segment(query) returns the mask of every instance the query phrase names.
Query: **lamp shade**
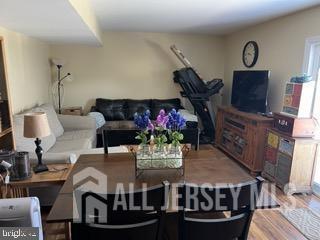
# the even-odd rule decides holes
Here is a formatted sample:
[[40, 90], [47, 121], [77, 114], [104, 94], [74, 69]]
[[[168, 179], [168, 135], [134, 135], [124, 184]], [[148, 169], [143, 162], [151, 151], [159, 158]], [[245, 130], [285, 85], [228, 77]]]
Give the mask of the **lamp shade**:
[[42, 112], [36, 112], [32, 113], [29, 113], [24, 115], [24, 137], [29, 138], [42, 138], [50, 135], [51, 133], [46, 113]]

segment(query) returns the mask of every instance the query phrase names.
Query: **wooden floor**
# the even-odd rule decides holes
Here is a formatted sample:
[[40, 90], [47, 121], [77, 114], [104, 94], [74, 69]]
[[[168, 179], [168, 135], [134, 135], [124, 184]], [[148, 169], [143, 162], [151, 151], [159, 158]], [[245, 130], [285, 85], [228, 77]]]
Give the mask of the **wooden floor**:
[[[279, 209], [263, 209], [255, 211], [255, 213], [251, 225], [250, 229], [249, 238], [251, 240], [261, 239], [262, 240], [287, 240], [285, 239], [294, 240], [307, 240], [303, 235], [282, 216]], [[282, 209], [285, 206], [294, 206], [298, 208], [304, 207], [312, 210], [320, 215], [320, 199], [313, 195], [298, 195], [288, 196], [283, 193], [280, 189], [276, 189], [275, 197], [277, 201], [281, 206]], [[62, 227], [62, 224], [45, 224], [45, 220], [48, 210], [44, 210], [43, 215], [44, 229], [51, 232], [53, 230]], [[50, 235], [45, 238], [49, 240], [53, 240], [64, 239], [64, 235]], [[213, 148], [211, 145], [201, 145], [200, 149], [208, 149]], [[264, 185], [264, 191], [269, 191], [267, 185]]]

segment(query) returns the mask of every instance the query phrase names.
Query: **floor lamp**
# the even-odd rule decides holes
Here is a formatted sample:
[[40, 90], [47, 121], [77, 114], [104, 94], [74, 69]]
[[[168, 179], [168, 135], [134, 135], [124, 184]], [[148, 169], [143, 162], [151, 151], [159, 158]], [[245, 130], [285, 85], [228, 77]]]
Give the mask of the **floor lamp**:
[[59, 59], [52, 59], [53, 64], [57, 67], [57, 72], [58, 70], [57, 77], [57, 81], [58, 99], [58, 113], [61, 114], [61, 104], [62, 106], [61, 99], [61, 89], [63, 85], [62, 84], [63, 80], [64, 80], [70, 76], [71, 74], [72, 73], [67, 73], [65, 76], [61, 77], [61, 70], [63, 66], [66, 63], [63, 60]]

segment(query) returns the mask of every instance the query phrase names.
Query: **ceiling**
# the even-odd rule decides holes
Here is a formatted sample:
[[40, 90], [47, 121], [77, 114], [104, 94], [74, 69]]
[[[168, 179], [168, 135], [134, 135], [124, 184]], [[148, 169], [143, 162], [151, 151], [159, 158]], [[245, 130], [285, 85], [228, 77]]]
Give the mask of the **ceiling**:
[[226, 34], [242, 28], [313, 6], [320, 4], [320, 0], [26, 0], [0, 0], [0, 26], [15, 31], [53, 43], [77, 43], [101, 46], [101, 40], [100, 29], [116, 31], [171, 32], [216, 34]]
[[226, 34], [244, 27], [284, 15], [319, 4], [320, 0], [90, 0], [103, 30], [128, 31], [176, 32], [196, 33], [217, 34]]
[[80, 43], [92, 45], [101, 45], [100, 40], [83, 17], [81, 12], [78, 11], [76, 7], [75, 0], [5, 0], [0, 0], [0, 26], [18, 32], [50, 42], [57, 43]]

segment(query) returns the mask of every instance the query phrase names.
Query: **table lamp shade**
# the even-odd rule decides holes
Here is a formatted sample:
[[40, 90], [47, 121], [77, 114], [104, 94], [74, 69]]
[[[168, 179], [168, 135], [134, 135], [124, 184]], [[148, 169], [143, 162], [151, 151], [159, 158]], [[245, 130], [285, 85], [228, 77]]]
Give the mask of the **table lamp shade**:
[[24, 116], [24, 137], [29, 138], [42, 138], [50, 135], [51, 133], [46, 113], [42, 112], [35, 112], [33, 113], [29, 113], [25, 115]]

